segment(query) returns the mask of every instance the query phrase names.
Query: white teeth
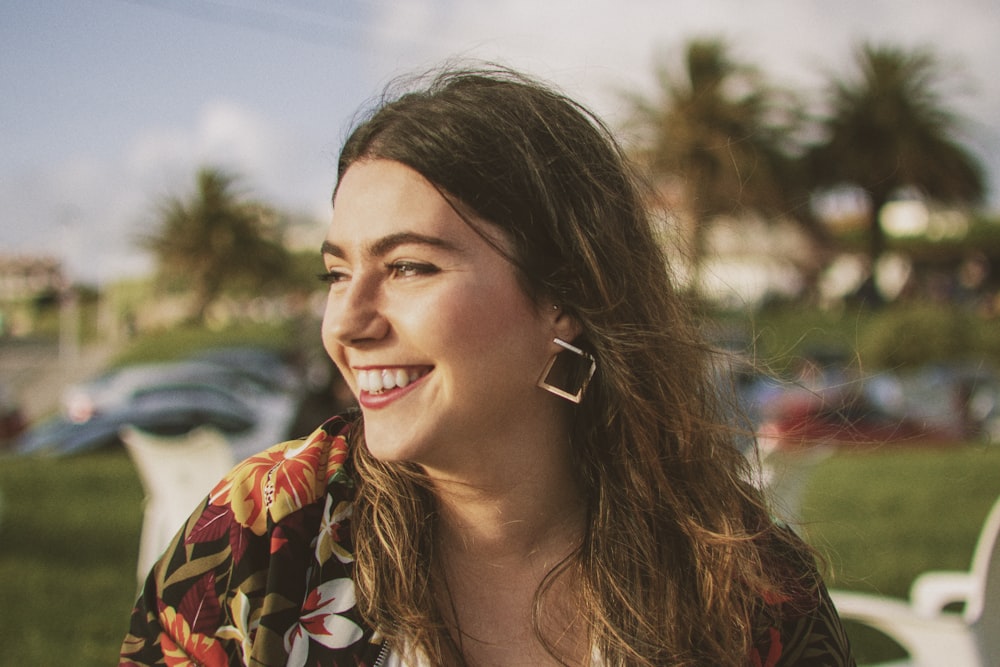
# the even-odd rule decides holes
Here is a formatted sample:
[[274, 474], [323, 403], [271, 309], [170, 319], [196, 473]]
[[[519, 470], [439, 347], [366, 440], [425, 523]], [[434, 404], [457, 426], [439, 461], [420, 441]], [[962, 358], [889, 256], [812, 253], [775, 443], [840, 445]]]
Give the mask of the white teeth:
[[382, 377], [380, 371], [374, 371], [360, 370], [357, 375], [357, 381], [359, 390], [373, 393], [383, 390]]
[[381, 373], [381, 381], [383, 389], [388, 390], [395, 388], [396, 384], [396, 375], [394, 371], [390, 370], [383, 370]]
[[385, 390], [389, 390], [397, 387], [401, 388], [407, 386], [421, 377], [422, 371], [415, 369], [408, 370], [400, 368], [398, 369], [366, 370], [359, 370], [356, 377], [359, 391], [364, 391], [370, 393], [378, 393]]

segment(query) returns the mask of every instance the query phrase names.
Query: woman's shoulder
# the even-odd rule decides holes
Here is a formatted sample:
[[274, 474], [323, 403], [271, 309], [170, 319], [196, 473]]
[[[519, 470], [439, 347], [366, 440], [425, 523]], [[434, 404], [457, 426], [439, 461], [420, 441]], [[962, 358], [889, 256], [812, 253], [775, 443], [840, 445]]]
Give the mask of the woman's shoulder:
[[828, 593], [816, 560], [815, 552], [790, 527], [778, 525], [765, 540], [765, 564], [770, 570], [779, 590], [764, 593], [757, 623], [756, 664], [782, 666], [786, 665], [851, 666], [855, 664], [846, 633]]
[[[351, 579], [353, 555], [349, 524], [353, 506], [354, 486], [348, 471], [350, 435], [356, 423], [348, 417], [334, 417], [305, 438], [280, 443], [239, 463], [212, 491], [208, 500], [191, 517], [149, 575], [133, 612], [130, 631], [123, 645], [121, 665], [162, 665], [165, 653], [169, 664], [246, 664], [252, 655], [262, 660], [253, 664], [284, 664], [314, 642], [343, 651], [343, 664], [363, 664], [352, 654], [377, 651], [379, 646], [360, 641], [372, 633], [352, 611], [354, 601]], [[287, 613], [301, 608], [300, 615]]]
[[282, 442], [243, 460], [211, 491], [209, 505], [230, 506], [236, 521], [259, 535], [266, 534], [268, 517], [276, 523], [296, 511], [319, 500], [330, 493], [346, 498], [353, 495], [353, 481], [347, 469], [349, 454], [349, 437], [357, 421], [349, 413], [331, 418], [305, 438]]

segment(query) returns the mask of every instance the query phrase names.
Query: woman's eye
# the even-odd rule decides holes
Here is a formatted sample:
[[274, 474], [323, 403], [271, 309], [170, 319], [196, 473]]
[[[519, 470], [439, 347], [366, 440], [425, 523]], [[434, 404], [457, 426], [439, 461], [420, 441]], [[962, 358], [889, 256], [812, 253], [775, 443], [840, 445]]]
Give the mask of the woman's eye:
[[347, 274], [343, 271], [335, 269], [332, 269], [325, 272], [318, 274], [317, 277], [321, 282], [329, 284], [340, 282], [348, 278]]
[[436, 273], [438, 269], [434, 265], [409, 261], [398, 261], [389, 264], [387, 268], [394, 277], [398, 277], [405, 278]]

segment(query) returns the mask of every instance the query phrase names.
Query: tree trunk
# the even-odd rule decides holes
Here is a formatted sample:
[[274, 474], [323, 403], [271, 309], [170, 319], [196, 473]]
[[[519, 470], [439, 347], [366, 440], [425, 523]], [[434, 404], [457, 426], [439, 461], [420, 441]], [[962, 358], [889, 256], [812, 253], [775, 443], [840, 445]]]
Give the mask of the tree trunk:
[[885, 305], [885, 299], [876, 285], [878, 263], [885, 250], [886, 244], [884, 231], [881, 225], [880, 215], [888, 200], [888, 193], [870, 191], [871, 213], [869, 227], [868, 250], [869, 274], [857, 291], [857, 295], [864, 304], [874, 308], [879, 308]]

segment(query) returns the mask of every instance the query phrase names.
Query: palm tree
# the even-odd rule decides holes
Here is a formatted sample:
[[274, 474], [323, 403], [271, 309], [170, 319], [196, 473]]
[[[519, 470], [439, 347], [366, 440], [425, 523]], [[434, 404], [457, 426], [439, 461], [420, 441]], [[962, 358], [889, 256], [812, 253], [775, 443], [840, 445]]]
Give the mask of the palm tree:
[[680, 209], [690, 217], [691, 252], [696, 284], [699, 267], [704, 255], [706, 224], [715, 216], [753, 211], [764, 214], [787, 213], [790, 207], [787, 185], [792, 175], [786, 150], [793, 133], [788, 130], [797, 105], [767, 86], [758, 70], [733, 59], [725, 42], [718, 39], [696, 39], [686, 43], [683, 72], [677, 76], [664, 64], [656, 69], [660, 95], [655, 99], [633, 98], [633, 122], [644, 134], [637, 155], [657, 180], [680, 192]]
[[189, 320], [203, 323], [206, 312], [226, 288], [263, 289], [269, 285], [283, 282], [289, 266], [288, 253], [278, 239], [274, 223], [275, 215], [267, 206], [247, 200], [234, 189], [236, 178], [232, 175], [215, 168], [202, 168], [196, 175], [196, 192], [188, 198], [170, 197], [161, 205], [159, 227], [154, 232], [140, 237], [139, 244], [156, 255], [160, 275], [174, 279], [195, 291]]
[[[869, 233], [869, 259], [873, 268], [885, 248], [885, 237], [878, 218], [882, 207], [902, 188], [919, 188], [926, 196], [944, 203], [975, 203], [984, 195], [984, 180], [981, 165], [958, 141], [959, 128], [956, 115], [949, 109], [940, 90], [943, 71], [940, 61], [931, 50], [924, 48], [910, 50], [867, 43], [858, 48], [855, 59], [856, 71], [846, 78], [832, 78], [828, 93], [829, 113], [821, 124], [826, 138], [808, 153], [807, 163], [817, 186], [855, 185], [866, 192], [870, 206]], [[868, 289], [868, 297], [878, 298], [874, 289]]]

